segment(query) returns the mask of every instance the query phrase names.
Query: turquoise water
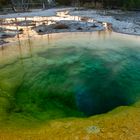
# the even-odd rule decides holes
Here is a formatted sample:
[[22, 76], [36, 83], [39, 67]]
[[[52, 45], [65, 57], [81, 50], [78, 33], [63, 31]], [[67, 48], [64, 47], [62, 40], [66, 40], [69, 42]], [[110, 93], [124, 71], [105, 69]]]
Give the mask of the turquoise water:
[[40, 37], [14, 43], [5, 47], [1, 48], [0, 53], [0, 119], [2, 120], [29, 119], [47, 120], [68, 117], [82, 117], [105, 113], [119, 106], [127, 105], [131, 105], [140, 100], [140, 37], [104, 32], [98, 32], [96, 33], [65, 33], [40, 36]]

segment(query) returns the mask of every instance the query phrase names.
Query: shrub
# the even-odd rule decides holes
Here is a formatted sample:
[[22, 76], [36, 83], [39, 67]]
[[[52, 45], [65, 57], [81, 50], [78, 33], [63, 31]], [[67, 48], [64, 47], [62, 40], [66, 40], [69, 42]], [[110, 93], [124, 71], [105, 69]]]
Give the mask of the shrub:
[[83, 7], [87, 8], [91, 8], [91, 9], [95, 8], [95, 3], [91, 2], [88, 2], [84, 4]]

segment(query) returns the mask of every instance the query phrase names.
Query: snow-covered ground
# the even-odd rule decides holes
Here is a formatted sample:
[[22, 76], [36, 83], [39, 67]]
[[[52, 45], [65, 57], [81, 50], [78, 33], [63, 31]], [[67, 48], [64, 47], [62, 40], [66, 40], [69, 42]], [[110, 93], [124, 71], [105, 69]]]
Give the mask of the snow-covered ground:
[[74, 9], [72, 8], [53, 8], [51, 9], [44, 10], [40, 9], [32, 10], [31, 12], [19, 13], [5, 14], [7, 15], [0, 15], [0, 19], [5, 18], [10, 18], [25, 17], [33, 17], [38, 16], [36, 17], [42, 16], [40, 17], [44, 16], [48, 17], [57, 15], [56, 14], [56, 12], [61, 11], [69, 10], [67, 11]]
[[[117, 32], [129, 34], [140, 35], [140, 12], [139, 15], [139, 20], [138, 17], [129, 18], [129, 14], [128, 16], [128, 20], [126, 16], [125, 20], [117, 19], [115, 19], [115, 17], [107, 15], [106, 16], [106, 11], [101, 11], [103, 12], [92, 10], [82, 10], [80, 11], [72, 11], [71, 10], [70, 15], [76, 16], [89, 17], [94, 19], [98, 21], [110, 23], [112, 24], [112, 29]], [[124, 14], [126, 13], [122, 12], [123, 15], [126, 15]], [[121, 17], [121, 12], [120, 14], [119, 12], [120, 16]], [[116, 12], [115, 13], [116, 15]]]
[[[125, 21], [123, 18], [119, 18], [119, 19], [114, 17], [113, 15], [117, 14], [121, 17], [124, 16], [126, 12], [112, 11], [112, 15], [110, 15], [106, 14], [106, 11], [94, 10], [74, 10], [74, 8], [51, 8], [53, 9], [43, 10], [33, 10], [32, 12], [24, 13], [16, 13], [4, 15], [0, 15], [0, 19], [7, 18], [27, 17], [46, 17], [55, 16], [58, 11], [69, 11], [69, 14], [72, 16], [88, 17], [101, 22], [110, 23], [112, 24], [112, 29], [117, 32], [129, 34], [140, 35], [140, 17], [140, 13], [136, 14], [139, 15], [139, 16], [131, 18], [129, 18], [129, 15], [125, 16]], [[69, 22], [71, 22], [70, 20]], [[123, 15], [122, 14], [123, 12]]]

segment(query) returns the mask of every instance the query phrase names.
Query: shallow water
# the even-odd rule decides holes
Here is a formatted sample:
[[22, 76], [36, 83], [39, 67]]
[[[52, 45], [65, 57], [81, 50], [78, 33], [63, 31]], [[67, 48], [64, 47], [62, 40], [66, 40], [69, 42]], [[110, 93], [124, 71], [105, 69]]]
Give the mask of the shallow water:
[[140, 37], [119, 34], [105, 31], [89, 33], [65, 33], [44, 35], [37, 38], [33, 38], [23, 41], [18, 40], [17, 42], [1, 48], [0, 53], [0, 119], [10, 120], [21, 119], [31, 119], [33, 118], [41, 120], [47, 120], [67, 117], [71, 117], [92, 116], [90, 115], [105, 113], [119, 106], [126, 105], [131, 105], [139, 100], [140, 96]]

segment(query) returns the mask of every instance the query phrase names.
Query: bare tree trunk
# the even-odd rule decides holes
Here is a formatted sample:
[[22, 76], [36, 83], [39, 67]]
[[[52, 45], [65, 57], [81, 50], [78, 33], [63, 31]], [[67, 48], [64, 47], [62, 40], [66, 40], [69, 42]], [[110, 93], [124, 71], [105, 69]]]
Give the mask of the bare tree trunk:
[[14, 12], [17, 12], [17, 9], [16, 8], [13, 0], [10, 0], [11, 5]]

